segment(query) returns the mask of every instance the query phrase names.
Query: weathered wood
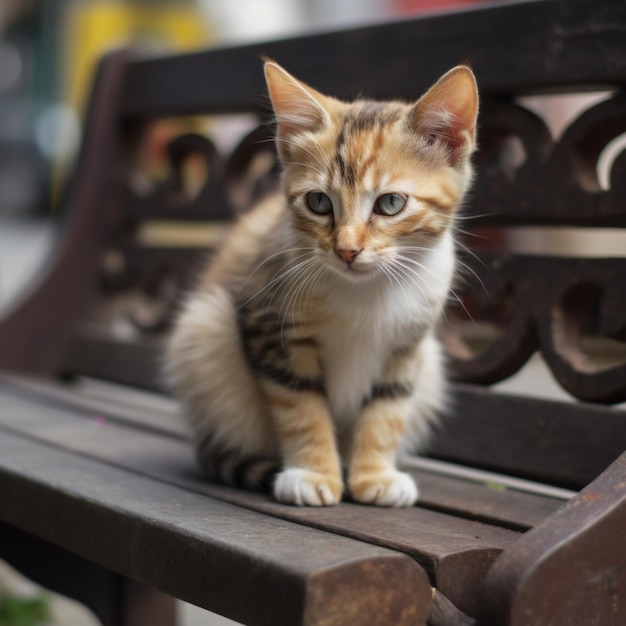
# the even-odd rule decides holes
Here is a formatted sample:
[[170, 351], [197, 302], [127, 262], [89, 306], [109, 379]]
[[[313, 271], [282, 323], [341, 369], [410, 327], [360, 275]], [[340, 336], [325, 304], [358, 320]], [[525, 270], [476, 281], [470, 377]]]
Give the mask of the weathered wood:
[[[483, 98], [479, 139], [480, 150], [477, 156], [477, 178], [470, 201], [464, 212], [474, 225], [553, 225], [557, 226], [626, 227], [626, 210], [624, 206], [624, 156], [618, 154], [613, 162], [608, 163], [608, 189], [600, 185], [599, 162], [602, 152], [611, 142], [626, 131], [625, 96], [619, 91], [613, 95], [583, 111], [561, 134], [554, 138], [544, 119], [515, 101]], [[515, 141], [522, 152], [520, 163], [508, 163], [507, 151]]]
[[3, 560], [9, 562], [22, 574], [46, 588], [80, 602], [91, 609], [104, 626], [176, 626], [176, 601], [173, 597], [123, 577], [90, 561], [6, 524], [0, 523], [0, 534], [2, 538], [0, 553]]
[[[127, 388], [105, 385], [76, 385], [72, 387], [20, 377], [0, 375], [0, 392], [6, 403], [12, 395], [31, 403], [35, 399], [49, 407], [83, 416], [92, 416], [98, 419], [129, 426], [136, 430], [146, 430], [184, 441], [189, 440], [189, 430], [183, 420], [178, 406], [160, 396], [143, 396], [135, 401]], [[491, 482], [485, 480], [481, 482], [447, 476], [417, 469], [409, 463], [406, 469], [415, 476], [420, 485], [420, 506], [519, 531], [527, 530], [541, 521], [561, 506], [563, 500], [544, 496], [505, 489], [496, 474]]]
[[428, 449], [429, 454], [437, 458], [579, 490], [596, 477], [626, 449], [626, 416], [620, 411], [590, 404], [561, 402], [497, 393], [468, 385], [457, 385], [454, 403], [458, 409], [444, 422]]
[[481, 623], [493, 626], [546, 626], [554, 624], [619, 626], [623, 624], [626, 612], [626, 534], [623, 530], [626, 513], [626, 452], [606, 471], [554, 515], [531, 531], [502, 553], [487, 576], [482, 607]]
[[462, 612], [443, 595], [437, 589], [433, 588], [433, 601], [431, 611], [428, 622], [428, 626], [474, 626], [477, 621], [466, 615]]
[[411, 558], [389, 550], [259, 514], [105, 464], [6, 432], [0, 437], [0, 484], [4, 505], [0, 510], [0, 519], [124, 575], [250, 625], [289, 624], [425, 624], [430, 600], [430, 586], [422, 569]]
[[497, 479], [497, 473], [492, 481], [480, 484], [470, 480], [464, 480], [412, 469], [409, 466], [408, 470], [417, 480], [420, 490], [420, 506], [462, 517], [519, 531], [525, 531], [544, 520], [562, 505], [562, 500], [539, 495], [506, 489]]
[[0, 387], [6, 392], [33, 401], [41, 402], [46, 406], [69, 410], [73, 412], [79, 411], [84, 415], [100, 416], [105, 420], [124, 423], [129, 422], [135, 427], [160, 432], [167, 435], [185, 440], [189, 438], [190, 431], [185, 421], [181, 420], [179, 404], [163, 395], [149, 394], [135, 388], [110, 384], [100, 380], [87, 380], [83, 378], [61, 384], [57, 381], [29, 376], [9, 374], [0, 372]]
[[283, 519], [372, 543], [408, 554], [423, 566], [440, 589], [460, 607], [471, 613], [476, 610], [475, 598], [482, 576], [502, 549], [518, 538], [519, 534], [509, 530], [420, 508], [397, 510], [369, 508], [364, 516], [362, 506], [348, 503], [329, 509], [303, 509], [275, 503], [265, 495], [246, 492], [207, 483], [195, 468], [191, 447], [186, 441], [153, 432], [146, 432], [143, 426], [135, 427], [129, 421], [123, 424], [103, 423], [101, 416], [82, 415], [78, 410], [46, 408], [35, 412], [32, 401], [3, 392], [3, 411], [0, 415], [0, 430], [28, 436], [42, 442], [109, 463], [151, 478]]
[[141, 339], [120, 339], [104, 336], [100, 333], [88, 332], [77, 333], [68, 340], [67, 354], [62, 368], [63, 374], [79, 374], [149, 390], [163, 390], [161, 366], [163, 358], [162, 344], [159, 340]]
[[52, 262], [46, 266], [46, 271], [9, 313], [2, 316], [0, 327], [0, 368], [51, 375], [58, 373], [67, 340], [74, 326], [93, 304], [98, 292], [98, 278], [102, 251], [113, 226], [119, 218], [114, 200], [120, 192], [121, 149], [117, 121], [118, 108], [127, 61], [135, 55], [126, 51], [108, 56], [100, 65], [96, 76], [85, 126], [85, 135], [74, 183], [70, 192], [66, 224]]
[[[536, 351], [540, 351], [549, 369], [563, 388], [579, 399], [596, 402], [615, 403], [626, 400], [626, 362], [606, 363], [600, 358], [586, 355], [580, 344], [583, 335], [599, 338], [606, 337], [622, 339], [626, 332], [626, 320], [623, 315], [626, 304], [623, 288], [626, 258], [598, 258], [588, 259], [491, 253], [475, 257], [469, 261], [477, 279], [481, 281], [483, 292], [476, 296], [472, 313], [478, 319], [483, 319], [483, 311], [491, 311], [491, 316], [502, 331], [491, 345], [475, 354], [457, 354], [452, 363], [453, 374], [460, 380], [490, 384], [500, 381], [519, 370]], [[506, 316], [496, 304], [504, 299], [511, 313]], [[626, 99], [624, 112], [626, 124]]]
[[[367, 91], [370, 97], [418, 97], [442, 72], [469, 58], [478, 77], [482, 93], [501, 95], [531, 91], [553, 91], [568, 85], [601, 86], [624, 82], [623, 38], [626, 31], [626, 16], [619, 2], [608, 3], [589, 0], [532, 0], [429, 17], [285, 40], [141, 61], [129, 68], [129, 78], [124, 91], [123, 114], [128, 117], [250, 110], [259, 106], [258, 95], [264, 92], [259, 62], [250, 62], [266, 55], [274, 58], [306, 82], [325, 92], [348, 100]], [[235, 72], [224, 72], [225, 67], [239, 69]], [[415, 62], [418, 56], [428, 62]]]

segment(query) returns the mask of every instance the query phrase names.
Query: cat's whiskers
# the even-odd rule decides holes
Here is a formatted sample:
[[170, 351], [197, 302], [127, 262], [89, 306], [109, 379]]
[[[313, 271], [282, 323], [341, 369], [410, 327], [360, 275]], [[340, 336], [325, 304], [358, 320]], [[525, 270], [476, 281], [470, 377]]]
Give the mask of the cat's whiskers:
[[396, 246], [397, 251], [398, 250], [406, 251], [423, 252], [427, 252], [431, 250], [431, 248], [421, 246], [401, 244]]
[[[485, 266], [485, 262], [477, 255], [477, 253], [472, 250], [461, 241], [457, 238], [455, 241], [455, 245], [460, 248], [468, 254], [482, 265]], [[465, 234], [473, 234], [466, 231], [460, 231], [455, 229], [455, 232], [459, 232]], [[485, 240], [487, 238], [477, 235]]]
[[311, 258], [308, 263], [299, 269], [299, 271], [292, 276], [279, 313], [282, 318], [281, 333], [286, 319], [290, 316], [292, 323], [296, 321], [296, 310], [300, 295], [307, 281], [310, 277], [310, 267], [315, 264]]
[[398, 255], [391, 263], [390, 265], [399, 275], [404, 277], [408, 281], [412, 283], [418, 290], [422, 296], [425, 303], [427, 303], [431, 317], [433, 316], [432, 304], [423, 287], [415, 280], [418, 278], [425, 284], [427, 284], [423, 276], [416, 270], [405, 264], [405, 261], [412, 261], [409, 258]]
[[[406, 261], [418, 266], [422, 270], [428, 272], [434, 279], [436, 276], [432, 270], [422, 263], [413, 258], [401, 255], [401, 258]], [[476, 272], [469, 266], [459, 259], [457, 257], [456, 261], [471, 273], [476, 279], [484, 290], [487, 295], [488, 293], [486, 287]], [[428, 250], [425, 248], [414, 246], [399, 246], [397, 250], [404, 250], [411, 251], [409, 250], [421, 251]], [[450, 286], [450, 292], [463, 308], [468, 312], [458, 295]], [[458, 242], [455, 242], [469, 251], [470, 251]], [[484, 264], [474, 253], [472, 253], [480, 261]], [[461, 276], [461, 274], [457, 271], [457, 275]]]
[[379, 270], [383, 273], [391, 285], [396, 284], [401, 290], [403, 294], [407, 304], [410, 308], [411, 303], [408, 295], [401, 280], [393, 266], [388, 267], [383, 263], [378, 263], [377, 266]]
[[[283, 272], [272, 278], [269, 282], [238, 306], [239, 310], [244, 307], [260, 295], [279, 283], [290, 273], [295, 269], [294, 266], [289, 267]], [[257, 271], [267, 262], [273, 258], [285, 253], [301, 250], [304, 250], [308, 251], [293, 257], [292, 262], [309, 256], [310, 252], [313, 252], [315, 249], [311, 247], [304, 247], [302, 248], [292, 248], [274, 254], [267, 258], [255, 268], [255, 269], [248, 277], [244, 283], [243, 288]]]
[[[263, 143], [271, 143], [275, 145], [279, 142], [295, 146], [304, 150], [313, 158], [322, 169], [328, 169], [330, 166], [330, 160], [325, 163], [308, 149], [297, 142], [288, 140], [284, 138], [277, 138], [260, 140], [256, 143], [262, 144]], [[279, 163], [283, 166], [297, 165], [299, 166], [308, 167], [315, 171], [319, 170], [312, 164], [304, 162], [289, 161], [281, 159]]]
[[[277, 289], [272, 290], [271, 296], [267, 301], [267, 305], [272, 305], [274, 299], [280, 290], [286, 288], [288, 293], [292, 288], [293, 283], [299, 279], [300, 274], [305, 268], [313, 263], [313, 256], [307, 254], [303, 260], [291, 266], [272, 280], [273, 285], [277, 287]], [[283, 291], [281, 298], [284, 305], [285, 296]]]
[[[275, 258], [284, 254], [289, 254], [293, 252], [305, 251], [310, 252], [314, 252], [315, 248], [312, 246], [306, 246], [304, 247], [295, 247], [283, 249], [275, 253], [270, 255], [262, 260], [254, 269], [249, 276], [247, 280], [248, 280], [260, 269], [267, 263]], [[300, 258], [301, 254], [296, 258]]]
[[[470, 221], [487, 217], [490, 217], [494, 214], [490, 213], [482, 213], [484, 214], [460, 215], [460, 214], [455, 216], [455, 220], [458, 221]], [[482, 237], [484, 237], [480, 235], [476, 235]]]
[[313, 159], [317, 162], [322, 169], [327, 171], [332, 168], [330, 160], [326, 155], [323, 155], [321, 159], [319, 155], [318, 155], [301, 143], [283, 138], [277, 138], [277, 143], [281, 143], [293, 146], [305, 152]]
[[[424, 283], [426, 282], [423, 276], [418, 272], [410, 267], [404, 266], [404, 270], [412, 273], [415, 277], [419, 277]], [[459, 297], [449, 286], [449, 290], [455, 298], [462, 306], [464, 306]], [[446, 321], [448, 321], [446, 312], [445, 307], [441, 310], [441, 314]], [[413, 281], [413, 283], [423, 294], [423, 291], [419, 285]], [[429, 307], [432, 316], [432, 307], [429, 300]], [[403, 259], [406, 261], [412, 261], [412, 259]], [[429, 268], [423, 267], [426, 271]]]
[[[455, 245], [461, 249], [479, 263], [481, 266], [486, 267], [485, 261], [479, 257], [476, 253], [463, 243], [457, 236], [455, 239]], [[457, 262], [470, 272], [478, 281], [486, 294], [489, 294], [483, 282], [474, 270], [469, 266], [457, 257]], [[461, 229], [457, 225], [453, 225], [455, 233], [473, 236], [482, 239], [489, 239], [482, 235]], [[470, 219], [468, 216], [463, 219]]]
[[294, 321], [300, 322], [303, 320], [302, 309], [304, 306], [305, 312], [308, 303], [308, 299], [311, 294], [315, 292], [316, 287], [324, 273], [324, 269], [321, 263], [318, 263], [311, 273], [309, 273], [298, 290], [296, 302], [294, 304]]
[[289, 161], [282, 161], [283, 165], [296, 166], [307, 167], [316, 172], [318, 172], [320, 168], [313, 164], [303, 162]]
[[[431, 278], [437, 278], [437, 274], [433, 270], [423, 263], [412, 257], [401, 254], [397, 254], [397, 258], [405, 262], [411, 263], [417, 267], [422, 271], [427, 273]], [[420, 273], [420, 277], [425, 281], [424, 277]]]
[[484, 292], [488, 295], [488, 291], [485, 285], [480, 277], [473, 268], [461, 260], [457, 258], [456, 262], [464, 268], [477, 280]]
[[[416, 260], [409, 257], [399, 256], [398, 258], [402, 259], [404, 262], [411, 263], [417, 266], [422, 270], [427, 272], [434, 278], [436, 278], [436, 274], [429, 269], [428, 267]], [[450, 285], [448, 288], [450, 293], [454, 298], [461, 306], [472, 321], [474, 320], [460, 297]], [[413, 269], [412, 268], [413, 273], [417, 276], [419, 276], [422, 281], [426, 282], [424, 278], [420, 273]], [[447, 317], [444, 309], [443, 313], [444, 317]], [[411, 269], [407, 267], [406, 269]]]
[[[288, 280], [287, 290], [282, 300], [283, 300], [279, 313], [279, 318], [281, 318], [281, 343], [284, 347], [284, 332], [285, 324], [289, 318], [294, 324], [302, 320], [302, 299], [306, 294], [307, 288], [322, 269], [318, 259], [314, 256], [296, 266], [298, 271], [292, 274]], [[309, 271], [311, 267], [314, 267], [314, 272]]]

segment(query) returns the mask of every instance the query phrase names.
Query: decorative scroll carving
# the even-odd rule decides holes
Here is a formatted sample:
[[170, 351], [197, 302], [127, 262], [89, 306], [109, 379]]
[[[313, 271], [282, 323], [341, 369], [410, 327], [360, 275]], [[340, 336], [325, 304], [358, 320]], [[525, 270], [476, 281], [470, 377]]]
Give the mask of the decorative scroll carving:
[[[626, 346], [617, 343], [626, 339], [626, 298], [623, 291], [626, 280], [626, 259], [583, 259], [510, 255], [493, 252], [466, 261], [479, 280], [470, 280], [473, 288], [463, 295], [464, 305], [476, 322], [457, 325], [457, 334], [446, 331], [453, 373], [459, 380], [489, 384], [502, 380], [517, 371], [535, 351], [540, 351], [557, 381], [574, 396], [586, 400], [610, 403], [626, 400]], [[486, 103], [482, 114], [481, 151], [477, 158], [478, 180], [467, 209], [472, 223], [494, 226], [521, 225], [563, 225], [626, 226], [626, 152], [619, 153], [610, 166], [609, 189], [603, 189], [598, 180], [598, 162], [608, 143], [626, 132], [626, 94], [619, 93], [585, 111], [554, 141], [542, 119], [511, 101]]]
[[[177, 308], [206, 262], [215, 239], [206, 232], [206, 239], [199, 243], [198, 237], [182, 246], [146, 243], [141, 237], [142, 225], [162, 221], [206, 223], [230, 221], [234, 215], [244, 211], [275, 187], [277, 179], [277, 162], [271, 125], [260, 125], [247, 133], [229, 156], [221, 156], [212, 140], [202, 135], [189, 132], [176, 136], [163, 147], [164, 162], [157, 168], [152, 162], [143, 163], [143, 171], [137, 172], [124, 190], [124, 214], [126, 218], [102, 263], [101, 286], [109, 305], [107, 319], [115, 326], [124, 328], [124, 332], [159, 334], [167, 329]], [[166, 170], [165, 176], [152, 185], [149, 179], [150, 170]], [[193, 159], [195, 167], [191, 174], [194, 180], [188, 182], [186, 169]], [[159, 156], [161, 150], [152, 148]], [[198, 224], [194, 229], [203, 228]]]
[[203, 250], [182, 248], [144, 248], [137, 246], [124, 249], [110, 250], [106, 256], [101, 281], [102, 289], [111, 296], [122, 294], [119, 302], [115, 302], [113, 307], [118, 315], [121, 308], [125, 318], [138, 333], [159, 333], [167, 330], [174, 314], [183, 299], [186, 292], [191, 288], [206, 260], [207, 252]]
[[274, 127], [268, 124], [262, 124], [248, 133], [238, 145], [227, 162], [224, 181], [227, 191], [227, 197], [234, 211], [238, 213], [245, 210], [254, 204], [262, 197], [276, 188], [276, 184], [278, 177], [278, 163], [274, 141]]
[[626, 293], [623, 286], [626, 273], [626, 259], [573, 259], [549, 257], [484, 255], [474, 268], [489, 293], [500, 304], [499, 296], [505, 295], [509, 301], [508, 316], [494, 316], [490, 298], [475, 299], [470, 314], [478, 320], [489, 320], [500, 326], [497, 336], [483, 349], [470, 350], [466, 343], [448, 341], [452, 355], [451, 367], [456, 378], [464, 381], [491, 384], [507, 377], [519, 369], [535, 351], [540, 350], [549, 368], [562, 386], [579, 399], [610, 403], [626, 400], [626, 345], [609, 350], [599, 341], [603, 338], [624, 341], [626, 337]]
[[[178, 136], [165, 146], [165, 166], [169, 171], [164, 180], [150, 187], [148, 193], [141, 193], [141, 187], [145, 185], [145, 174], [139, 178], [144, 184], [130, 184], [126, 189], [125, 202], [130, 212], [136, 219], [187, 220], [199, 221], [231, 219], [236, 214], [248, 208], [263, 194], [275, 186], [277, 162], [274, 149], [272, 128], [268, 125], [260, 125], [245, 136], [228, 158], [220, 154], [211, 140], [205, 136], [195, 133], [188, 133]], [[201, 160], [204, 166], [205, 178], [196, 193], [191, 194], [186, 190], [184, 168], [192, 158]]]
[[[502, 225], [507, 224], [538, 224], [608, 226], [626, 226], [626, 152], [621, 152], [610, 166], [610, 189], [603, 190], [598, 181], [598, 158], [611, 140], [626, 132], [626, 94], [619, 93], [584, 112], [556, 142], [552, 140], [545, 124], [538, 116], [511, 102], [490, 101], [486, 103], [481, 114], [480, 153], [477, 160], [478, 179], [471, 200], [468, 204], [468, 214], [476, 216], [477, 222]], [[506, 146], [514, 138], [523, 151], [523, 164], [513, 168], [507, 160]]]
[[[601, 336], [626, 342], [625, 259], [567, 259], [490, 253], [466, 260], [480, 280], [468, 279], [472, 287], [462, 294], [464, 305], [476, 322], [470, 325], [470, 334], [458, 323], [456, 333], [446, 332], [454, 375], [461, 380], [489, 384], [502, 380], [522, 367], [534, 352], [541, 351], [551, 371], [562, 386], [578, 398], [602, 402], [626, 401], [626, 350], [594, 352]], [[228, 157], [220, 154], [212, 140], [199, 134], [186, 132], [169, 142], [164, 150], [166, 175], [146, 192], [129, 185], [124, 199], [126, 220], [103, 263], [102, 284], [106, 298], [117, 302], [132, 294], [121, 310], [135, 333], [154, 335], [165, 331], [179, 303], [204, 264], [211, 245], [153, 245], [140, 238], [142, 224], [162, 220], [186, 221], [199, 230], [202, 222], [222, 221], [247, 209], [275, 186], [277, 163], [270, 126], [262, 125], [250, 130]], [[482, 109], [480, 152], [477, 157], [478, 180], [467, 206], [472, 225], [506, 226], [516, 224], [626, 225], [626, 155], [621, 152], [612, 164], [609, 189], [602, 189], [597, 179], [597, 163], [606, 145], [626, 130], [626, 95], [617, 94], [586, 111], [555, 141], [541, 117], [512, 101], [488, 101]], [[190, 159], [204, 178], [188, 186], [186, 177]]]
[[[202, 220], [207, 219], [207, 200], [210, 200], [211, 216], [222, 217], [229, 215], [222, 184], [223, 174], [223, 161], [218, 155], [215, 145], [207, 138], [197, 134], [186, 134], [175, 138], [166, 147], [166, 166], [170, 169], [163, 180], [150, 187], [145, 174], [135, 176], [134, 185], [127, 186], [125, 201], [129, 214], [137, 220], [150, 218], [155, 219], [191, 219]], [[183, 170], [188, 160], [193, 157], [202, 161], [206, 172], [204, 184], [193, 196], [185, 188]], [[141, 193], [142, 187], [149, 187], [148, 193]]]

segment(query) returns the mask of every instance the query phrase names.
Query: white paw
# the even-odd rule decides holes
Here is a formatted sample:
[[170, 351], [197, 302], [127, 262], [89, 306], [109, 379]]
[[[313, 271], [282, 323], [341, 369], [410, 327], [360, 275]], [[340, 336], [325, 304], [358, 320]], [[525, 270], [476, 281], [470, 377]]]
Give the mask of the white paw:
[[340, 501], [342, 493], [342, 484], [340, 479], [333, 476], [319, 473], [299, 468], [287, 468], [277, 475], [274, 485], [274, 496], [280, 502], [302, 506], [327, 506], [336, 504]]
[[418, 500], [418, 489], [412, 477], [407, 474], [395, 470], [368, 476], [358, 476], [350, 480], [350, 487], [353, 498], [358, 502], [386, 507], [406, 507], [411, 506]]

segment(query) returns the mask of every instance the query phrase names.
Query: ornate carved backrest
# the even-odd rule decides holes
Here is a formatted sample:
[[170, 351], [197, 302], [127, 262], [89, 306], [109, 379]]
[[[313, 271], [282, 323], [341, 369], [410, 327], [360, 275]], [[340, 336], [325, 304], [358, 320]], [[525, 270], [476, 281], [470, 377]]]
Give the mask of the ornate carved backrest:
[[[626, 352], [593, 341], [594, 336], [621, 340], [625, 338], [626, 322], [623, 283], [626, 266], [621, 258], [605, 258], [605, 250], [597, 249], [594, 258], [564, 258], [547, 249], [544, 254], [517, 254], [504, 250], [473, 253], [465, 260], [475, 279], [471, 302], [472, 316], [496, 322], [502, 329], [487, 347], [474, 351], [458, 345], [452, 347], [456, 375], [461, 380], [491, 384], [512, 375], [539, 350], [555, 378], [571, 394], [579, 399], [610, 403], [626, 401]], [[626, 96], [619, 91], [606, 93], [600, 102], [583, 111], [559, 136], [553, 138], [543, 119], [513, 100], [487, 100], [481, 119], [481, 151], [478, 157], [478, 181], [467, 211], [472, 226], [485, 225], [499, 227], [532, 225], [603, 228], [624, 225], [626, 216], [626, 153], [621, 152], [608, 161], [601, 159], [607, 148], [626, 131]], [[511, 165], [511, 147], [518, 149], [518, 162]]]
[[[95, 375], [152, 388], [158, 387], [158, 345], [175, 309], [227, 222], [275, 184], [276, 170], [271, 128], [264, 108], [260, 55], [269, 55], [318, 89], [346, 99], [356, 96], [414, 98], [445, 70], [471, 55], [482, 93], [477, 180], [459, 227], [481, 237], [460, 235], [461, 242], [476, 249], [460, 255], [466, 281], [458, 285], [448, 318], [458, 320], [446, 333], [454, 376], [460, 381], [489, 385], [515, 373], [539, 350], [558, 383], [577, 399], [610, 404], [626, 400], [626, 358], [620, 350], [608, 353], [594, 338], [626, 339], [625, 258], [584, 258], [514, 253], [508, 245], [510, 228], [524, 226], [611, 228], [626, 226], [626, 157], [622, 151], [606, 166], [608, 183], [600, 184], [598, 164], [610, 144], [626, 131], [624, 44], [616, 24], [626, 29], [626, 19], [617, 2], [550, 1], [521, 3], [294, 40], [159, 59], [130, 61], [124, 70], [119, 106], [115, 114], [116, 152], [112, 175], [111, 214], [98, 263], [99, 297], [72, 337], [62, 371]], [[626, 419], [615, 410], [502, 398], [461, 385], [459, 406], [475, 420], [470, 427], [457, 421], [434, 438], [432, 455], [580, 487], [626, 448]], [[556, 91], [602, 90], [606, 95], [555, 136], [541, 116], [523, 104], [519, 96]], [[228, 128], [240, 127], [240, 137], [227, 149], [215, 137], [224, 129], [223, 114], [231, 115]], [[595, 432], [596, 453], [586, 437]]]

